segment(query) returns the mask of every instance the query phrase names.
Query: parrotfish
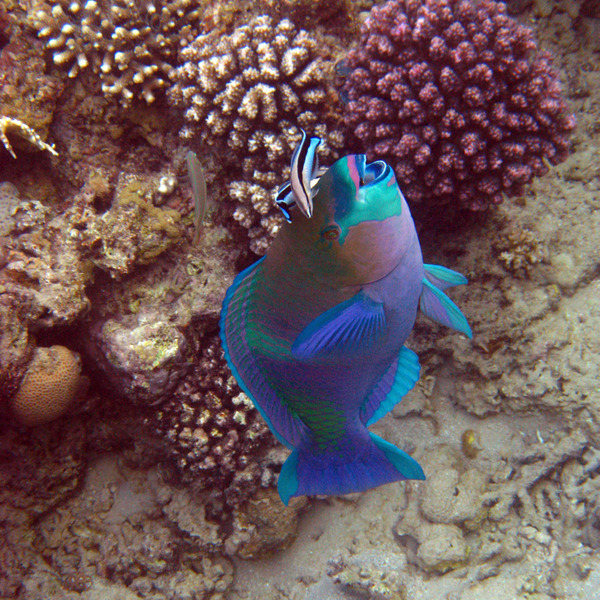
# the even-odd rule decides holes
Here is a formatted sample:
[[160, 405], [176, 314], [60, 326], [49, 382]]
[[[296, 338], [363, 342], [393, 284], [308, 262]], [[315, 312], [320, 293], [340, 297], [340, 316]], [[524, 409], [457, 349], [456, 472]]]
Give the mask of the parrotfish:
[[[304, 202], [297, 197], [283, 204], [290, 222], [284, 223], [266, 256], [239, 274], [226, 294], [221, 315], [221, 336], [227, 361], [240, 386], [251, 399], [278, 440], [292, 450], [282, 468], [278, 482], [279, 495], [286, 505], [292, 497], [303, 495], [335, 495], [361, 491], [394, 481], [425, 478], [422, 467], [408, 454], [367, 429], [390, 411], [418, 381], [420, 368], [417, 355], [403, 345], [413, 328], [418, 307], [429, 317], [471, 337], [471, 329], [460, 310], [443, 290], [467, 282], [461, 274], [440, 266], [423, 264], [421, 249], [411, 214], [390, 166], [381, 160], [367, 164], [365, 155], [349, 155], [338, 160], [311, 186]], [[313, 142], [309, 154], [317, 149]]]

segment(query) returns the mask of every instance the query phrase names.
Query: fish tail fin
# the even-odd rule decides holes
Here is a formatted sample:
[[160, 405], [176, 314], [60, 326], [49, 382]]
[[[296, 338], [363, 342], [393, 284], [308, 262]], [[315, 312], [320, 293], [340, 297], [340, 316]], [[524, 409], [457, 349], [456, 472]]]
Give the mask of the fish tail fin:
[[347, 453], [333, 452], [317, 455], [305, 450], [295, 449], [283, 465], [278, 482], [278, 491], [283, 502], [286, 506], [292, 497], [306, 495], [339, 495], [367, 490], [383, 484], [409, 479], [425, 479], [424, 472], [416, 460], [400, 449], [365, 429], [369, 439], [361, 439], [359, 444], [351, 444], [357, 451], [354, 460], [346, 458]]

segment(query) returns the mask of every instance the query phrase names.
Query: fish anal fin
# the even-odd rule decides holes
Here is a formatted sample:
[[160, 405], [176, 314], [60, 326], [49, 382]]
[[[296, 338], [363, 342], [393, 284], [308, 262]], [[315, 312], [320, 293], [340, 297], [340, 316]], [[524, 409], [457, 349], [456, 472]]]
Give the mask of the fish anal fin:
[[414, 352], [403, 346], [398, 356], [392, 363], [380, 380], [363, 403], [360, 414], [361, 421], [367, 425], [373, 424], [390, 411], [414, 386], [419, 379], [420, 367], [418, 357]]
[[363, 290], [351, 298], [326, 311], [311, 322], [306, 327], [298, 336], [292, 346], [292, 354], [298, 358], [305, 358], [331, 355], [341, 351], [348, 353], [363, 349], [372, 347], [385, 331], [385, 316], [383, 304], [373, 300]]
[[392, 464], [402, 475], [404, 479], [423, 480], [426, 478], [422, 468], [417, 461], [408, 454], [387, 441], [370, 432], [370, 436], [375, 445], [384, 453], [386, 457]]

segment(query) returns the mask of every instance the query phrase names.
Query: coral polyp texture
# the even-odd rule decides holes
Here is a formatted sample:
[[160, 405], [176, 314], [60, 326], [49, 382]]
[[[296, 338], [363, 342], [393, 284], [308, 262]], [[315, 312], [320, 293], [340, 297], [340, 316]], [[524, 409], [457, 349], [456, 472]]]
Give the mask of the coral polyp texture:
[[276, 233], [281, 220], [273, 200], [274, 190], [284, 182], [292, 151], [301, 137], [299, 126], [312, 135], [319, 135], [324, 142], [320, 150], [321, 159], [332, 160], [343, 143], [343, 135], [336, 123], [342, 115], [336, 115], [333, 108], [332, 63], [328, 59], [334, 50], [303, 30], [299, 30], [287, 18], [275, 23], [268, 15], [261, 15], [225, 36], [215, 32], [200, 36], [180, 51], [181, 64], [174, 72], [175, 85], [168, 92], [174, 104], [184, 110], [186, 125], [182, 132], [183, 137], [221, 149], [220, 156], [240, 174], [232, 176], [230, 191], [232, 197], [243, 202], [233, 216], [244, 227], [250, 230], [251, 248], [260, 254], [266, 250], [268, 239]]
[[467, 0], [392, 0], [372, 10], [362, 29], [359, 45], [347, 55], [349, 75], [345, 84], [348, 95], [347, 124], [363, 144], [370, 158], [384, 158], [393, 165], [404, 193], [410, 201], [454, 206], [471, 210], [482, 210], [502, 200], [502, 195], [513, 196], [522, 193], [525, 184], [548, 171], [546, 160], [555, 165], [565, 159], [569, 151], [568, 134], [575, 128], [575, 117], [569, 114], [549, 54], [538, 50], [532, 31], [509, 17], [504, 4], [490, 0], [474, 3]]
[[36, 349], [30, 365], [17, 393], [11, 400], [10, 404], [13, 415], [19, 423], [29, 426], [40, 425], [60, 417], [87, 387], [87, 378], [80, 376], [80, 363], [79, 356], [64, 346], [57, 345], [48, 348], [40, 347]]
[[200, 12], [197, 1], [189, 0], [164, 1], [102, 0], [62, 0], [58, 2], [38, 2], [31, 12], [30, 23], [45, 42], [55, 64], [67, 68], [69, 77], [75, 77], [81, 72], [87, 69], [98, 75], [102, 83], [102, 91], [106, 96], [117, 97], [127, 106], [139, 95], [148, 103], [153, 102], [157, 93], [167, 86], [169, 75], [174, 65], [179, 45], [196, 36]]
[[203, 348], [195, 347], [200, 357], [195, 362], [189, 375], [183, 379], [168, 399], [147, 420], [148, 424], [165, 442], [167, 447], [166, 456], [170, 456], [175, 467], [185, 482], [191, 483], [196, 491], [211, 491], [222, 495], [229, 506], [236, 506], [240, 501], [249, 497], [261, 486], [265, 487], [274, 483], [274, 477], [270, 470], [271, 465], [261, 458], [261, 451], [274, 446], [267, 428], [249, 399], [238, 388], [227, 367], [218, 338], [209, 336], [201, 342]]

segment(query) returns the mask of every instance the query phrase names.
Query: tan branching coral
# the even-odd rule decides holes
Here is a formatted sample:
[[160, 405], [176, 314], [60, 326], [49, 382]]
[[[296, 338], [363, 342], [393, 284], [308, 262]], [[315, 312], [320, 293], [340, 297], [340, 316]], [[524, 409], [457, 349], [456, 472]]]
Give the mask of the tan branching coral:
[[183, 109], [187, 124], [182, 133], [183, 138], [199, 140], [202, 144], [223, 146], [222, 156], [232, 167], [231, 196], [242, 203], [233, 218], [250, 231], [252, 251], [263, 254], [282, 221], [273, 201], [275, 189], [286, 180], [292, 151], [301, 138], [299, 127], [322, 138], [323, 143], [319, 150], [320, 159], [325, 162], [333, 161], [344, 141], [339, 124], [340, 116], [335, 113], [337, 95], [330, 85], [333, 80], [331, 59], [335, 50], [303, 30], [299, 30], [287, 18], [275, 23], [268, 15], [261, 15], [224, 37], [215, 32], [200, 36], [180, 52], [181, 65], [174, 72], [175, 85], [168, 91], [172, 102]]
[[41, 150], [46, 150], [55, 156], [59, 156], [53, 146], [44, 142], [34, 129], [18, 119], [6, 116], [0, 118], [0, 140], [12, 157], [16, 159], [16, 155], [11, 145], [7, 135], [9, 133], [15, 135]]
[[167, 86], [169, 73], [172, 69], [179, 46], [198, 35], [199, 5], [191, 0], [151, 1], [115, 0], [111, 2], [91, 0], [61, 0], [53, 3], [40, 1], [31, 13], [31, 23], [52, 53], [53, 63], [69, 68], [69, 77], [75, 77], [82, 71], [89, 68], [101, 78], [104, 95], [119, 97], [124, 104], [130, 104], [135, 97], [141, 95], [148, 104], [154, 101], [156, 92]]
[[525, 227], [518, 226], [513, 224], [506, 229], [494, 245], [498, 253], [498, 258], [504, 265], [507, 270], [512, 272], [518, 276], [528, 275], [534, 267], [548, 258], [545, 246], [535, 232]]

